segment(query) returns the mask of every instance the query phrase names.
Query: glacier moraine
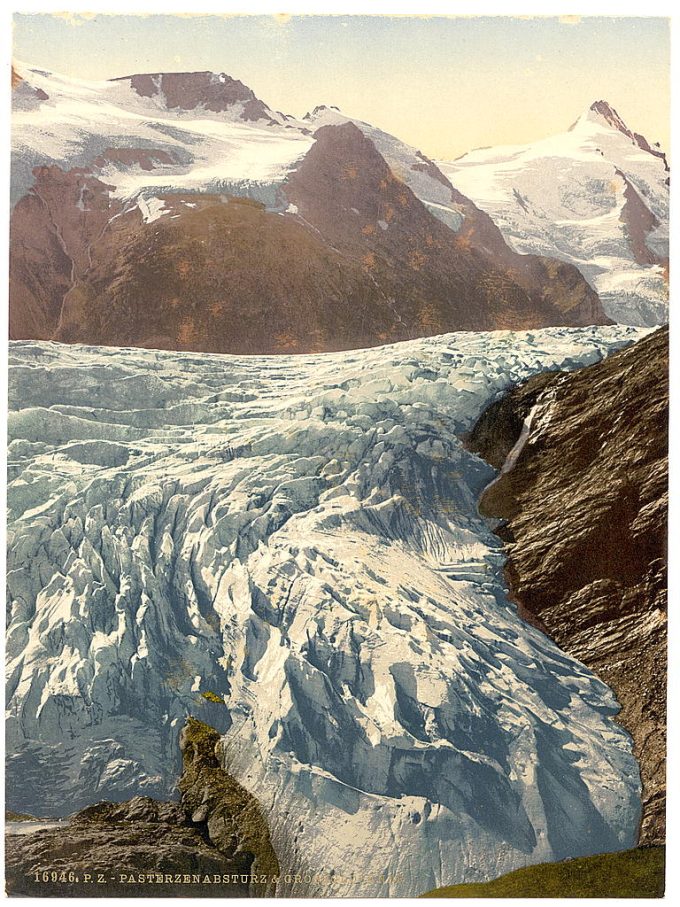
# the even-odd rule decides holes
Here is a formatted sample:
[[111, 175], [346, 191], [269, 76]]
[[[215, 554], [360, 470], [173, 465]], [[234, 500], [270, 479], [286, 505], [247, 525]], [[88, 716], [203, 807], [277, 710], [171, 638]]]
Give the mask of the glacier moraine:
[[[615, 722], [617, 704], [610, 689], [538, 631], [522, 622], [506, 595], [501, 544], [477, 510], [478, 493], [495, 473], [459, 440], [503, 389], [539, 371], [590, 364], [645, 331], [615, 327], [447, 335], [362, 351], [299, 357], [244, 357], [15, 342], [10, 345], [8, 596], [8, 806], [37, 815], [59, 817], [96, 800], [172, 795], [178, 768], [177, 736], [187, 713], [200, 717], [224, 733], [226, 766], [262, 803], [282, 867], [315, 879], [280, 887], [278, 893], [414, 896], [438, 885], [486, 879], [525, 864], [634, 846], [640, 807], [639, 776], [629, 737]], [[224, 705], [206, 700], [205, 691], [224, 698]]]

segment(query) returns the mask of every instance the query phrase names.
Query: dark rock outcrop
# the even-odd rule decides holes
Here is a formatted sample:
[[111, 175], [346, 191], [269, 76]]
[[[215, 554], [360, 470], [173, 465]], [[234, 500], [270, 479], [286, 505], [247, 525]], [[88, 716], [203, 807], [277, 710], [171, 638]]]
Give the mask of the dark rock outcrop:
[[159, 896], [243, 897], [274, 893], [280, 867], [269, 839], [267, 826], [255, 798], [224, 772], [218, 760], [220, 740], [218, 732], [194, 719], [189, 719], [182, 733], [183, 772], [180, 784], [182, 795], [179, 804], [138, 797], [123, 803], [99, 802], [66, 819], [60, 828], [51, 827], [23, 834], [6, 834], [6, 880], [8, 894], [17, 896], [90, 897], [146, 897]]
[[145, 73], [117, 78], [111, 81], [127, 82], [138, 95], [155, 99], [169, 109], [193, 110], [202, 109], [213, 112], [223, 112], [237, 104], [242, 104], [241, 119], [248, 120], [265, 119], [274, 122], [267, 107], [246, 85], [224, 73], [215, 73], [208, 71], [192, 72]]
[[[200, 829], [187, 824], [180, 806], [139, 797], [122, 804], [100, 803], [77, 814], [63, 827], [46, 829], [26, 834], [9, 834], [6, 838], [6, 880], [8, 894], [15, 896], [126, 897], [179, 896], [248, 896], [247, 867], [239, 860], [231, 859], [205, 840]], [[245, 881], [239, 881], [243, 871]]]
[[50, 99], [47, 94], [42, 88], [35, 88], [29, 85], [16, 70], [12, 64], [11, 69], [11, 74], [12, 104], [19, 108], [29, 108], [38, 106], [40, 102]]
[[667, 546], [668, 336], [667, 327], [590, 367], [571, 373], [544, 373], [517, 388], [486, 410], [468, 440], [469, 447], [500, 468], [526, 426], [524, 447], [513, 450], [513, 465], [488, 487], [479, 503], [482, 513], [502, 520], [497, 532], [507, 541], [508, 559], [506, 571], [511, 591], [526, 615], [552, 637], [560, 647], [586, 664], [614, 690], [621, 705], [619, 719], [632, 735], [643, 781], [643, 813], [640, 830], [641, 844], [662, 843], [665, 836], [665, 805]]
[[231, 853], [243, 860], [252, 876], [267, 877], [267, 883], [252, 883], [251, 888], [255, 893], [272, 894], [276, 886], [270, 881], [279, 875], [279, 864], [270, 840], [268, 827], [257, 800], [227, 773], [223, 769], [224, 756], [221, 737], [214, 729], [191, 717], [182, 732], [180, 742], [183, 758], [183, 772], [180, 780], [181, 804], [191, 822], [203, 828], [205, 835], [216, 848], [224, 853]]
[[648, 236], [659, 224], [658, 218], [648, 208], [630, 181], [623, 172], [617, 169], [616, 173], [624, 182], [624, 191], [625, 203], [621, 209], [620, 218], [625, 225], [629, 243], [635, 260], [638, 264], [645, 265], [661, 264], [667, 271], [669, 264], [669, 259], [658, 255], [648, 246], [646, 241]]

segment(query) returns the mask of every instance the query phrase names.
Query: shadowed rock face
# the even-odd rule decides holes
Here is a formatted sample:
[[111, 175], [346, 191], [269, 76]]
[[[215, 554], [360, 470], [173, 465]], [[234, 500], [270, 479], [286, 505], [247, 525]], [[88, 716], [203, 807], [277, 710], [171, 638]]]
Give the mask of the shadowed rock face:
[[640, 843], [660, 843], [665, 838], [666, 634], [668, 331], [663, 329], [600, 363], [571, 374], [540, 374], [492, 405], [481, 418], [468, 440], [471, 447], [497, 467], [501, 467], [531, 412], [529, 435], [514, 464], [488, 487], [479, 505], [485, 515], [503, 518], [499, 533], [508, 543], [507, 577], [519, 605], [565, 650], [581, 660], [613, 688], [622, 707], [619, 719], [633, 737], [643, 783], [643, 810]]
[[[247, 897], [254, 893], [274, 893], [276, 885], [253, 882], [253, 876], [277, 877], [279, 868], [257, 801], [220, 768], [216, 755], [220, 738], [216, 731], [193, 719], [188, 720], [181, 739], [184, 767], [180, 785], [183, 800], [177, 804], [139, 796], [123, 803], [99, 802], [77, 813], [60, 827], [6, 836], [6, 875], [9, 895], [33, 896], [122, 896], [147, 897], [156, 896]], [[44, 869], [49, 870], [47, 879], [41, 878]]]
[[625, 203], [621, 210], [621, 220], [626, 226], [630, 246], [635, 260], [638, 264], [645, 265], [662, 264], [667, 270], [669, 263], [668, 257], [662, 257], [656, 254], [646, 243], [647, 237], [658, 225], [659, 221], [644, 203], [640, 196], [626, 176], [618, 169], [616, 174], [623, 179], [625, 187], [624, 191]]
[[315, 143], [282, 188], [297, 211], [282, 216], [253, 201], [208, 194], [161, 193], [165, 216], [146, 222], [137, 206], [124, 206], [96, 173], [107, 163], [153, 169], [168, 164], [168, 154], [154, 149], [108, 149], [87, 168], [37, 167], [35, 187], [15, 206], [11, 228], [12, 251], [10, 336], [97, 344], [240, 353], [317, 352], [365, 347], [457, 330], [511, 329], [608, 323], [596, 295], [573, 266], [536, 256], [521, 256], [511, 251], [490, 219], [460, 195], [467, 216], [458, 234], [434, 217], [406, 185], [397, 179], [371, 141], [352, 123], [318, 129]]
[[12, 215], [10, 229], [10, 325], [10, 339], [36, 338], [53, 339], [57, 333], [66, 295], [90, 268], [93, 245], [106, 228], [110, 219], [120, 212], [122, 205], [110, 196], [110, 187], [101, 182], [89, 168], [75, 168], [66, 172], [55, 166], [34, 168], [35, 182], [32, 190], [17, 203]]

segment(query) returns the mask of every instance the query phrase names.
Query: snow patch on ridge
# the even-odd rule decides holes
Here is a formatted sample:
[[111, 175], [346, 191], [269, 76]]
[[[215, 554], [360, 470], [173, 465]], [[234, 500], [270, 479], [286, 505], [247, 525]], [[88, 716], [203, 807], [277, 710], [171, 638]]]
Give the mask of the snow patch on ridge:
[[151, 223], [157, 220], [165, 213], [168, 213], [163, 200], [156, 197], [146, 198], [140, 194], [137, 199], [137, 204], [142, 214], [143, 219], [146, 224]]
[[[225, 766], [261, 801], [282, 866], [311, 871], [314, 883], [285, 886], [281, 893], [413, 896], [438, 885], [488, 878], [529, 863], [633, 846], [640, 809], [638, 769], [611, 690], [519, 617], [505, 594], [502, 545], [477, 510], [477, 498], [494, 471], [461, 445], [460, 437], [503, 389], [541, 370], [586, 365], [644, 333], [628, 327], [449, 334], [375, 349], [317, 356], [243, 357], [14, 342], [10, 345], [8, 625], [8, 792], [11, 808], [54, 817], [96, 800], [172, 793], [178, 730], [189, 712], [217, 726], [223, 734]], [[208, 690], [224, 698], [225, 707], [200, 695]]]

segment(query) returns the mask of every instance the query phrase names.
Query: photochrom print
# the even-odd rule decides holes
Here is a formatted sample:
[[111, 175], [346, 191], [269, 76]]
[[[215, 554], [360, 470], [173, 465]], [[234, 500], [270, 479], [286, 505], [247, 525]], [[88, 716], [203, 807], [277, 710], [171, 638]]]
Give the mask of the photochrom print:
[[666, 690], [669, 199], [669, 20], [658, 16], [483, 16], [127, 14], [17, 13], [13, 18], [7, 519], [6, 890], [16, 897], [661, 897], [664, 889]]

